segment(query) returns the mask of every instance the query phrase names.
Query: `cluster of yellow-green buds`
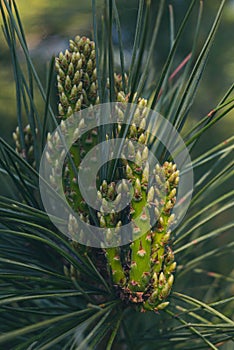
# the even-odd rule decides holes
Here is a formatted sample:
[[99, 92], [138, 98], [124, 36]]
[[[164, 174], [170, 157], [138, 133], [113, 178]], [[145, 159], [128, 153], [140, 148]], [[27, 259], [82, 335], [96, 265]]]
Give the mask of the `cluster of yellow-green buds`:
[[[168, 305], [167, 297], [170, 293], [173, 284], [176, 265], [170, 244], [171, 240], [171, 225], [175, 219], [172, 211], [176, 201], [176, 190], [179, 180], [179, 174], [175, 164], [166, 161], [162, 166], [158, 165], [151, 171], [148, 161], [148, 150], [149, 136], [146, 130], [147, 100], [139, 98], [136, 102], [136, 108], [126, 138], [129, 158], [122, 157], [121, 166], [124, 171], [124, 181], [119, 185], [115, 179], [109, 183], [105, 180], [101, 183], [98, 193], [98, 198], [101, 205], [96, 214], [98, 225], [105, 230], [105, 246], [102, 250], [106, 258], [97, 266], [101, 273], [108, 272], [110, 280], [118, 295], [123, 301], [137, 306], [141, 311], [152, 310], [161, 310]], [[75, 41], [71, 40], [69, 49], [60, 53], [56, 59], [57, 81], [59, 96], [59, 117], [62, 132], [66, 127], [65, 120], [75, 113], [85, 108], [99, 103], [96, 67], [95, 43], [88, 38], [76, 36]], [[92, 222], [88, 206], [83, 199], [78, 185], [76, 175], [70, 161], [66, 158], [63, 179], [64, 189], [67, 200], [82, 220], [87, 223]], [[98, 142], [97, 136], [98, 128], [94, 128], [76, 140], [70, 150], [70, 155], [76, 168], [78, 168], [83, 158]], [[24, 147], [20, 139], [20, 132], [18, 126], [13, 135], [17, 152], [32, 165], [35, 165], [32, 135], [29, 124], [23, 131]], [[115, 138], [120, 134], [125, 113], [128, 97], [123, 90], [123, 80], [121, 75], [114, 74], [115, 84], [115, 100], [122, 103], [115, 108], [118, 115], [118, 123]], [[106, 215], [106, 210], [114, 200], [115, 205], [130, 193], [132, 187], [132, 198], [128, 207], [123, 212], [114, 210]], [[47, 156], [54, 166], [50, 179], [51, 185], [55, 190], [58, 182], [56, 178], [60, 163], [60, 159], [53, 159], [53, 145]], [[120, 229], [127, 222], [132, 224], [129, 234], [129, 244], [122, 246], [121, 236], [118, 236]], [[71, 238], [79, 229], [78, 224], [75, 218], [71, 214], [67, 228]], [[71, 265], [65, 268], [65, 272], [74, 280], [80, 277]], [[81, 119], [75, 132], [84, 128], [86, 121]], [[57, 132], [53, 137], [60, 147], [60, 137]], [[117, 243], [117, 247], [106, 248], [113, 240]], [[143, 149], [135, 149], [134, 142], [141, 144]], [[49, 148], [51, 135], [48, 134], [47, 141]], [[82, 251], [93, 252], [83, 247]], [[108, 78], [105, 86], [109, 89]], [[80, 244], [74, 244], [79, 249]], [[83, 231], [78, 234], [86, 235]], [[127, 83], [127, 75], [124, 82]]]
[[[97, 80], [96, 60], [95, 47], [95, 43], [86, 37], [76, 36], [74, 40], [70, 40], [69, 48], [63, 53], [61, 51], [56, 59], [55, 67], [57, 72], [57, 84], [59, 95], [59, 106], [58, 104], [59, 117], [61, 120], [61, 129], [65, 128], [64, 120], [73, 114], [83, 109], [99, 103]], [[68, 161], [66, 176], [64, 178], [64, 186], [68, 201], [75, 211], [80, 211], [86, 216], [88, 210], [81, 196], [77, 182], [76, 173]], [[70, 152], [74, 165], [78, 168], [82, 159], [92, 148], [97, 142], [97, 130], [93, 129], [84, 135], [71, 147]], [[122, 88], [122, 75], [114, 74], [116, 97]], [[79, 128], [82, 129], [82, 122], [85, 126], [85, 121], [81, 120]]]
[[[34, 167], [35, 167], [34, 149], [33, 144], [33, 137], [30, 125], [28, 124], [23, 130], [23, 135], [24, 141], [23, 139], [24, 146], [20, 138], [20, 133], [19, 126], [17, 126], [15, 132], [13, 132], [13, 139], [15, 144], [15, 148], [16, 152], [22, 156], [28, 163]], [[37, 129], [35, 129], [35, 133], [37, 134]]]
[[[170, 293], [174, 279], [173, 273], [176, 267], [173, 253], [170, 247], [171, 237], [171, 225], [175, 219], [172, 211], [176, 201], [176, 190], [179, 180], [179, 174], [175, 164], [166, 161], [162, 166], [157, 165], [151, 170], [148, 161], [148, 140], [149, 136], [146, 130], [147, 100], [141, 98], [136, 101], [136, 108], [126, 136], [129, 158], [121, 160], [125, 179], [119, 186], [116, 179], [109, 183], [104, 179], [98, 191], [98, 199], [100, 203], [100, 210], [95, 212], [99, 226], [105, 230], [107, 244], [113, 240], [113, 227], [117, 246], [108, 248], [106, 246], [102, 249], [105, 253], [103, 270], [108, 271], [110, 280], [118, 295], [124, 302], [136, 305], [141, 311], [152, 310], [156, 311], [165, 308], [168, 304], [167, 298]], [[96, 64], [95, 43], [85, 37], [78, 37], [70, 41], [70, 48], [56, 58], [56, 64], [59, 99], [59, 117], [61, 121], [61, 129], [65, 128], [64, 121], [74, 113], [92, 105], [99, 103]], [[64, 174], [64, 190], [70, 204], [84, 222], [92, 222], [88, 206], [83, 199], [77, 183], [77, 177], [68, 159], [67, 161]], [[70, 152], [74, 165], [78, 168], [83, 158], [98, 142], [97, 138], [98, 128], [95, 128], [80, 137], [71, 147]], [[128, 97], [123, 90], [122, 77], [115, 74], [115, 99], [123, 104], [117, 108], [118, 122], [115, 138], [120, 134], [124, 118], [125, 110], [122, 106], [128, 102]], [[114, 210], [107, 213], [106, 209], [114, 199], [116, 205], [121, 201], [121, 196], [128, 194], [130, 185], [132, 189], [132, 196], [129, 206], [123, 211], [118, 212]], [[131, 229], [129, 233], [129, 245], [121, 246], [121, 237], [117, 238], [120, 229], [126, 222], [131, 223]], [[76, 219], [71, 216], [69, 220], [68, 230], [71, 234], [78, 229]], [[135, 149], [134, 142], [141, 144], [143, 149]], [[86, 121], [82, 119], [78, 127], [82, 129]], [[106, 85], [107, 91], [109, 84], [107, 79]], [[102, 274], [102, 267], [98, 267]]]
[[[145, 147], [141, 155], [136, 155], [138, 163], [141, 156], [141, 165], [136, 166], [137, 163], [132, 162], [126, 165], [126, 175], [127, 179], [121, 184], [122, 188], [116, 188], [115, 183], [108, 184], [105, 180], [100, 188], [99, 195], [103, 202], [104, 207], [108, 201], [120, 200], [121, 195], [125, 195], [131, 183], [133, 187], [133, 196], [129, 208], [128, 214], [129, 221], [132, 225], [132, 230], [130, 236], [131, 243], [123, 249], [119, 240], [119, 247], [105, 248], [106, 255], [112, 280], [118, 291], [121, 298], [125, 301], [139, 305], [141, 310], [158, 310], [162, 309], [168, 305], [166, 299], [170, 292], [174, 279], [173, 273], [176, 267], [172, 250], [169, 246], [171, 237], [171, 232], [170, 228], [175, 218], [171, 212], [176, 200], [176, 188], [178, 184], [179, 176], [178, 171], [173, 163], [165, 162], [162, 167], [156, 166], [153, 173], [154, 180], [152, 185], [148, 188], [149, 174], [149, 166], [146, 159], [143, 158], [147, 152]], [[122, 225], [121, 214], [113, 212], [105, 215], [103, 210], [99, 215], [100, 227], [106, 228], [107, 241], [111, 241], [116, 240], [112, 235], [110, 228], [115, 227], [118, 235], [118, 230]], [[156, 224], [152, 224], [156, 217]]]
[[70, 39], [70, 48], [63, 53], [61, 51], [56, 60], [57, 82], [60, 103], [59, 104], [59, 114], [64, 120], [75, 112], [98, 102], [97, 97], [97, 80], [96, 67], [95, 46], [94, 42], [85, 37], [80, 38], [78, 35], [74, 41]]

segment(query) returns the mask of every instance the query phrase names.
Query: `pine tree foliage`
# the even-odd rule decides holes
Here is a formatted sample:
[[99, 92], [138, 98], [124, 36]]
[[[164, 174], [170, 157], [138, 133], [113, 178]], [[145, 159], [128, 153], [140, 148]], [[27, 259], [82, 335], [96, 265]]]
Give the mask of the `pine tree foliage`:
[[[144, 107], [156, 110], [165, 117], [183, 137], [186, 146], [192, 154], [200, 137], [232, 110], [234, 105], [233, 84], [217, 105], [211, 104], [211, 111], [191, 125], [190, 112], [221, 18], [225, 0], [221, 0], [211, 27], [202, 45], [199, 34], [204, 2], [191, 1], [178, 29], [174, 28], [173, 6], [169, 9], [171, 38], [169, 54], [156, 81], [151, 80], [151, 58], [156, 49], [160, 53], [160, 28], [163, 11], [168, 11], [164, 0], [159, 1], [157, 12], [152, 12], [152, 2], [139, 0], [137, 21], [130, 65], [126, 69], [118, 2], [114, 0], [105, 1], [105, 9], [99, 19], [96, 1], [92, 0], [93, 24], [93, 38], [87, 38], [75, 32], [66, 51], [51, 59], [48, 69], [46, 87], [42, 83], [31, 58], [17, 5], [15, 0], [1, 0], [2, 29], [11, 54], [16, 89], [17, 125], [13, 137], [15, 148], [0, 138], [0, 175], [7, 187], [0, 194], [0, 312], [1, 327], [0, 342], [2, 348], [21, 350], [68, 349], [72, 350], [91, 349], [183, 349], [231, 349], [233, 345], [233, 275], [215, 268], [225, 259], [229, 262], [233, 253], [231, 234], [233, 227], [233, 191], [228, 185], [233, 177], [233, 135], [191, 159], [195, 177], [193, 196], [188, 211], [182, 222], [171, 233], [170, 225], [174, 218], [171, 214], [176, 198], [180, 175], [174, 161], [162, 146], [155, 143], [144, 130]], [[158, 201], [157, 192], [162, 176], [167, 179], [166, 195], [156, 225], [127, 245], [113, 248], [93, 248], [79, 244], [71, 239], [77, 223], [71, 216], [68, 225], [69, 237], [62, 234], [54, 225], [44, 209], [39, 190], [39, 176], [40, 160], [45, 146], [55, 128], [64, 124], [73, 114], [90, 106], [108, 102], [121, 102], [121, 106], [135, 104], [140, 127], [122, 127], [120, 121], [110, 129], [103, 127], [86, 134], [74, 143], [66, 160], [63, 183], [69, 204], [80, 214], [83, 220], [105, 229], [107, 242], [113, 238], [109, 229], [115, 227], [117, 234], [124, 218], [118, 214], [92, 213], [82, 197], [76, 182], [74, 169], [78, 166], [83, 154], [105, 139], [108, 134], [121, 136], [127, 140], [131, 152], [132, 139], [156, 149], [162, 164], [155, 173], [155, 184], [146, 191], [146, 185], [149, 179], [146, 151], [133, 153], [132, 161], [112, 162], [100, 173], [98, 194], [103, 209], [107, 202], [117, 198], [119, 192], [127, 192], [129, 182], [133, 185], [133, 199], [127, 216], [137, 228], [133, 234], [146, 227], [157, 210]], [[191, 52], [178, 66], [176, 54], [185, 33], [191, 30]], [[114, 27], [118, 35], [118, 52], [120, 67], [116, 66], [112, 33]], [[117, 191], [115, 178], [124, 167], [127, 182]], [[193, 30], [189, 27], [191, 16], [197, 13], [197, 27]], [[50, 103], [52, 94], [58, 94], [57, 110]], [[154, 32], [147, 31], [148, 20], [155, 22]], [[39, 111], [36, 96], [43, 101], [43, 116]], [[136, 223], [136, 214], [144, 208], [142, 220]], [[118, 111], [120, 120], [125, 114], [124, 107]], [[53, 187], [53, 177], [49, 186]]]

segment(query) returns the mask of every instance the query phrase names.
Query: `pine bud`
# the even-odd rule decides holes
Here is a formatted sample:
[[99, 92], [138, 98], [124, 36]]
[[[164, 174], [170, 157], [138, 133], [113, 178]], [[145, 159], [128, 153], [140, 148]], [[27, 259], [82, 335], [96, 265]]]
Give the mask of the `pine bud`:
[[154, 196], [154, 190], [153, 186], [151, 186], [147, 195], [147, 203], [149, 203], [153, 202]]
[[158, 305], [157, 306], [155, 309], [158, 310], [162, 310], [166, 308], [169, 304], [169, 302], [165, 302], [161, 303]]

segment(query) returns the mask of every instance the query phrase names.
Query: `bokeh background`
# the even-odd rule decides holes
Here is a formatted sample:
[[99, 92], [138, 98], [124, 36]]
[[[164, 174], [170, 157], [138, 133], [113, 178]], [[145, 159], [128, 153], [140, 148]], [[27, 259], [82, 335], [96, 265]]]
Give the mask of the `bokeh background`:
[[[91, 1], [57, 0], [18, 0], [17, 2], [24, 27], [31, 56], [42, 82], [45, 86], [47, 70], [52, 55], [56, 55], [67, 47], [69, 39], [78, 34], [92, 36], [92, 10]], [[190, 114], [191, 125], [202, 118], [217, 104], [233, 82], [234, 72], [234, 0], [228, 0], [222, 17], [222, 21], [209, 57], [205, 72], [198, 90], [195, 102]], [[12, 144], [11, 136], [17, 124], [16, 111], [15, 86], [10, 54], [2, 33], [0, 33], [0, 136]], [[124, 42], [126, 66], [130, 60], [135, 28], [138, 4], [138, 0], [117, 0], [116, 2], [119, 10]], [[201, 154], [212, 146], [233, 135], [234, 125], [234, 113], [232, 112], [213, 127], [201, 138], [193, 152], [192, 157]], [[151, 63], [152, 77], [156, 80], [169, 50], [169, 16], [168, 7], [166, 6], [156, 50]], [[206, 0], [204, 4], [204, 10], [199, 42], [200, 48], [215, 16], [220, 0]], [[197, 11], [195, 11], [190, 23], [187, 27], [176, 57], [178, 64], [184, 59], [189, 52], [197, 17]], [[175, 19], [175, 27], [178, 27], [189, 4], [187, 0], [171, 0], [166, 3], [174, 5]], [[229, 257], [221, 256], [215, 267], [217, 272], [230, 273], [231, 269]], [[226, 215], [232, 215], [230, 211], [209, 223], [209, 229], [220, 226], [220, 221], [225, 222]], [[214, 242], [214, 246], [225, 244], [225, 234]], [[97, 1], [99, 15], [104, 9], [104, 1]], [[51, 101], [56, 112], [56, 87], [54, 81], [54, 97]], [[36, 94], [36, 101], [43, 114], [43, 103]], [[159, 0], [152, 0], [153, 7], [152, 12], [157, 10]], [[227, 190], [234, 185], [230, 181], [225, 184]], [[211, 269], [215, 266], [211, 259], [208, 263]], [[152, 31], [153, 22], [149, 22], [148, 30]], [[197, 178], [202, 175], [198, 171]], [[114, 43], [116, 38], [114, 32]], [[118, 70], [118, 61], [116, 65]]]

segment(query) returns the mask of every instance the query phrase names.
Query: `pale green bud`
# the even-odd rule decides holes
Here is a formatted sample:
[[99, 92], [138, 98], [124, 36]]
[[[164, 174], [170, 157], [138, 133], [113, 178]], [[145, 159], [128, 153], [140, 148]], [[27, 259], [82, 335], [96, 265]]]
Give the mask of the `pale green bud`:
[[146, 139], [145, 135], [142, 133], [139, 138], [138, 141], [139, 143], [144, 144]]
[[166, 281], [166, 280], [165, 276], [163, 272], [161, 272], [159, 276], [158, 282], [159, 284], [159, 286], [161, 286], [165, 285]]
[[169, 302], [162, 302], [164, 303], [159, 303], [161, 304], [157, 305], [156, 309], [158, 310], [162, 310], [166, 308], [169, 304]]
[[167, 282], [167, 283], [169, 287], [170, 288], [171, 288], [174, 282], [174, 275], [171, 274], [168, 279]]
[[138, 150], [135, 156], [135, 162], [138, 167], [141, 167], [142, 165], [142, 159], [141, 152]]
[[147, 202], [149, 203], [153, 202], [154, 196], [154, 190], [153, 186], [151, 186], [148, 192], [147, 197]]
[[143, 118], [140, 123], [139, 128], [143, 130], [145, 130], [146, 126], [146, 120], [147, 119]]
[[70, 77], [67, 75], [65, 81], [65, 87], [66, 91], [70, 91], [72, 87], [72, 85]]
[[69, 76], [73, 76], [74, 74], [74, 66], [72, 62], [71, 62], [68, 67], [68, 74]]

